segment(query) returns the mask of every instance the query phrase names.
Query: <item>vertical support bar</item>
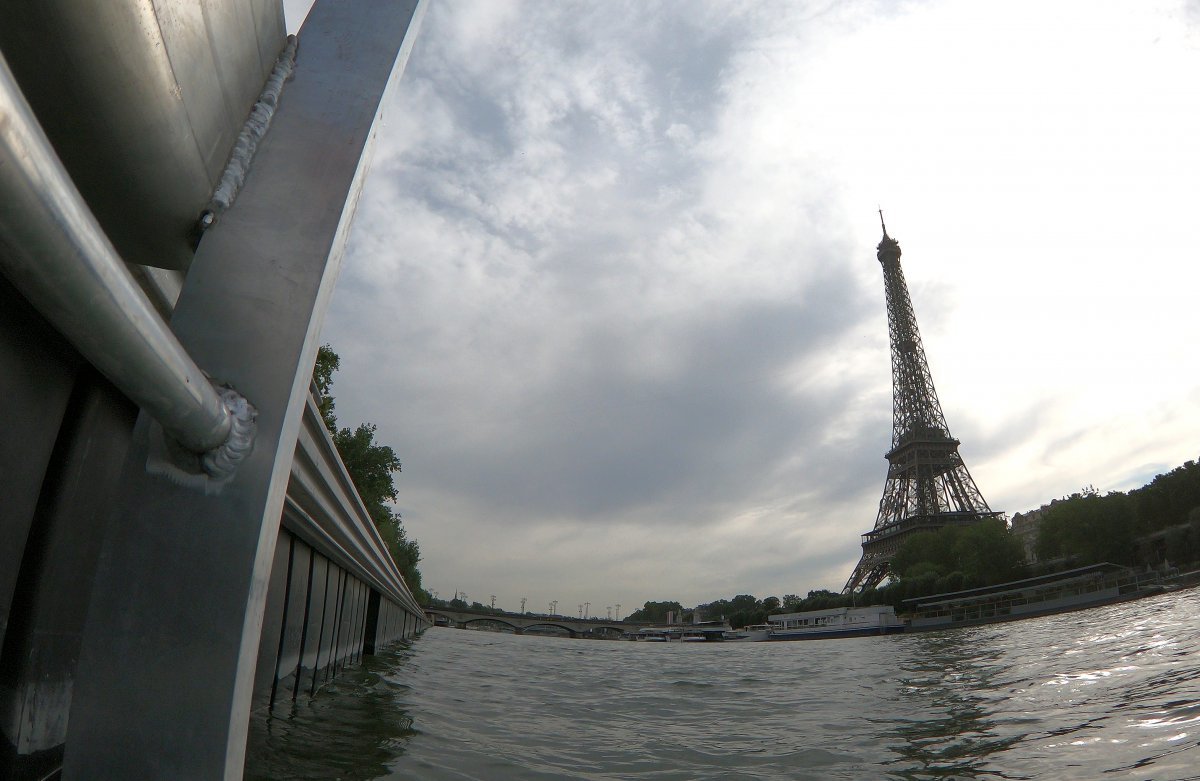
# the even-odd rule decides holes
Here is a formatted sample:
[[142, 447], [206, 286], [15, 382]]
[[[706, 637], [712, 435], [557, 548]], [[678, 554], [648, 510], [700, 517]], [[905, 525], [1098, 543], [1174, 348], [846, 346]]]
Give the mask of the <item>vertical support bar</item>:
[[235, 207], [204, 237], [191, 266], [172, 320], [172, 329], [192, 357], [214, 375], [238, 388], [259, 410], [257, 443], [233, 479], [217, 495], [208, 495], [147, 472], [149, 420], [140, 415], [125, 465], [115, 519], [105, 540], [84, 636], [65, 752], [63, 778], [240, 778], [243, 770], [252, 689], [270, 571], [289, 476], [321, 330], [369, 160], [369, 148], [384, 95], [405, 64], [422, 13], [419, 0], [318, 0], [302, 31], [297, 67]]
[[380, 594], [375, 589], [371, 589], [368, 596], [367, 610], [364, 635], [364, 655], [372, 655], [376, 653], [377, 638], [380, 622]]

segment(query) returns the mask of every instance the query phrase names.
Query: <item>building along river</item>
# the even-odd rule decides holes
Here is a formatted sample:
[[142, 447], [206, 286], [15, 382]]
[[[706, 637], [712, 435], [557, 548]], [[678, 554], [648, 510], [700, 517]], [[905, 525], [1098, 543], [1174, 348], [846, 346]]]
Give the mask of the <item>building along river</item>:
[[1096, 609], [1003, 624], [908, 635], [799, 643], [645, 643], [575, 640], [437, 628], [348, 674], [264, 723], [254, 719], [247, 778], [536, 779], [995, 779], [1196, 779], [1200, 770], [1200, 588]]

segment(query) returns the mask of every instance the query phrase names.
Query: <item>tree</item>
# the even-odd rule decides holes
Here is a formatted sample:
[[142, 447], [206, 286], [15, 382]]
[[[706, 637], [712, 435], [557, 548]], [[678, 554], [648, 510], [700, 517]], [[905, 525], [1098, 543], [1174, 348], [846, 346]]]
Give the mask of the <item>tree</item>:
[[1104, 562], [1131, 564], [1135, 563], [1136, 549], [1134, 542], [1135, 518], [1134, 504], [1126, 493], [1112, 492], [1104, 496], [1096, 494], [1074, 494], [1067, 499], [1053, 504], [1046, 512], [1040, 525], [1036, 548], [1039, 559], [1046, 560], [1065, 557], [1078, 566]]
[[375, 442], [377, 427], [371, 423], [361, 423], [354, 429], [337, 427], [334, 398], [331, 394], [333, 375], [340, 367], [340, 358], [329, 345], [320, 346], [314, 369], [313, 380], [319, 393], [318, 408], [358, 493], [387, 548], [413, 594], [425, 605], [430, 597], [421, 586], [421, 574], [417, 566], [420, 559], [420, 550], [417, 542], [408, 538], [399, 513], [395, 511], [393, 504], [398, 497], [393, 475], [399, 473], [402, 466], [392, 447]]
[[401, 471], [401, 463], [391, 447], [375, 443], [376, 425], [364, 422], [354, 430], [343, 428], [333, 433], [333, 439], [358, 491], [377, 526], [392, 518], [392, 511], [388, 504], [395, 501], [398, 496], [394, 483], [393, 474]]
[[915, 533], [905, 539], [889, 565], [891, 575], [904, 584], [908, 596], [919, 596], [930, 593], [952, 591], [1004, 582], [1020, 578], [1025, 574], [1023, 543], [1008, 532], [1006, 524], [1001, 519], [986, 519], [967, 526], [947, 526], [937, 530]]
[[668, 612], [673, 612], [677, 621], [682, 617], [683, 611], [681, 604], [675, 601], [666, 601], [658, 602], [646, 601], [642, 608], [634, 611], [624, 620], [632, 622], [661, 623], [666, 622]]
[[330, 345], [324, 345], [319, 348], [314, 368], [313, 379], [318, 391], [318, 408], [327, 428], [332, 434], [337, 432], [336, 418], [334, 414], [334, 399], [330, 392], [334, 374], [340, 367], [340, 358], [332, 349]]

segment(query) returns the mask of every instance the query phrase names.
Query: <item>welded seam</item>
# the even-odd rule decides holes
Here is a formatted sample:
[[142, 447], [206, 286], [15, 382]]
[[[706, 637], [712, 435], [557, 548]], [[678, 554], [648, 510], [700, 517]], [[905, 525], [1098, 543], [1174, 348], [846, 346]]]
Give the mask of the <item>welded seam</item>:
[[209, 201], [198, 220], [198, 229], [202, 232], [216, 223], [224, 212], [232, 206], [245, 180], [260, 142], [268, 131], [279, 102], [284, 84], [294, 71], [297, 42], [296, 35], [289, 35], [287, 44], [276, 61], [275, 65], [234, 144], [229, 160]]

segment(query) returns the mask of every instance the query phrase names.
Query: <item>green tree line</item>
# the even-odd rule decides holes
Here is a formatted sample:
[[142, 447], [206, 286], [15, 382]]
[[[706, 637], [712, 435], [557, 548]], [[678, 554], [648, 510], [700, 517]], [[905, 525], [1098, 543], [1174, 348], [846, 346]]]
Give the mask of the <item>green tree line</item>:
[[1026, 563], [1023, 543], [1010, 533], [1004, 520], [990, 519], [966, 526], [949, 526], [908, 536], [890, 563], [888, 582], [856, 594], [841, 594], [826, 590], [810, 590], [805, 598], [794, 594], [760, 600], [745, 594], [685, 609], [675, 601], [649, 602], [629, 615], [627, 620], [662, 623], [670, 610], [688, 623], [696, 610], [706, 619], [728, 619], [734, 628], [763, 623], [773, 614], [881, 604], [903, 611], [906, 599], [993, 585], [1035, 575], [1104, 562], [1131, 566], [1200, 565], [1200, 464], [1189, 461], [1140, 488], [1125, 492], [1111, 492], [1102, 496], [1092, 487], [1052, 503], [1044, 512], [1035, 546], [1039, 565]]
[[398, 496], [393, 476], [401, 471], [402, 465], [392, 448], [375, 441], [377, 426], [371, 423], [361, 423], [355, 428], [339, 427], [335, 412], [335, 401], [331, 391], [333, 376], [340, 367], [340, 358], [330, 345], [319, 347], [313, 378], [320, 395], [318, 402], [319, 410], [350, 476], [383, 541], [414, 596], [423, 604], [428, 604], [429, 595], [423, 588], [419, 569], [420, 549], [417, 541], [409, 538], [393, 505]]
[[1200, 562], [1200, 464], [1189, 461], [1167, 473], [1158, 475], [1148, 484], [1125, 493], [1116, 491], [1101, 496], [1094, 488], [1087, 488], [1064, 499], [1051, 503], [1041, 520], [1036, 547], [1037, 558], [1042, 561], [1063, 562], [1078, 566], [1105, 561], [1126, 565], [1193, 564]]

